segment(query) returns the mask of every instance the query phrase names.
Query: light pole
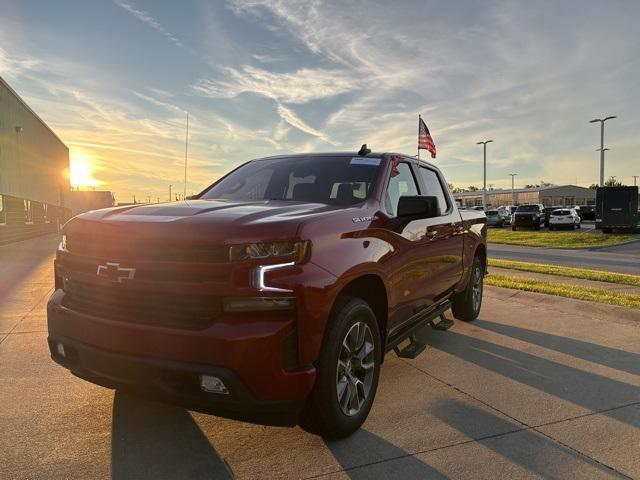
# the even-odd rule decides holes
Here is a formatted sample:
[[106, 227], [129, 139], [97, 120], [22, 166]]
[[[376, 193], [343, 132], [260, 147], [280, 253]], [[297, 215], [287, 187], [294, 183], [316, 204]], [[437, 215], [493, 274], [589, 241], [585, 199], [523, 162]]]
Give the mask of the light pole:
[[486, 196], [487, 191], [486, 186], [486, 148], [487, 144], [493, 142], [493, 140], [485, 140], [487, 141], [483, 141], [477, 142], [478, 145], [482, 144], [483, 146], [483, 154], [484, 152], [483, 159], [483, 207], [485, 211], [487, 207]]
[[604, 141], [604, 123], [608, 120], [613, 119], [618, 117], [615, 116], [609, 116], [602, 119], [593, 119], [588, 123], [592, 123], [601, 122], [601, 142], [599, 152], [600, 150], [600, 179], [599, 183], [600, 187], [604, 187], [604, 160], [605, 156]]
[[633, 175], [634, 182], [634, 186], [637, 186], [637, 181], [638, 175]]
[[185, 151], [184, 172], [184, 188], [183, 193], [186, 198], [187, 180], [187, 169], [188, 151], [189, 129], [189, 114], [187, 111], [186, 122], [185, 147]]
[[516, 175], [517, 177], [517, 173], [510, 173], [509, 175], [511, 176], [512, 184], [512, 189], [511, 187], [512, 193], [512, 205], [515, 205], [515, 196], [514, 183], [514, 179]]

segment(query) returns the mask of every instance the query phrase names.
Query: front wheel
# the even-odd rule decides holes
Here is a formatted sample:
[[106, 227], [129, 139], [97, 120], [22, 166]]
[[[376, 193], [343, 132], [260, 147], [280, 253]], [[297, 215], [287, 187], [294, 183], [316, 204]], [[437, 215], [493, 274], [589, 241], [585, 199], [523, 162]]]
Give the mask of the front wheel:
[[514, 225], [512, 225], [512, 231], [516, 231], [517, 229], [518, 228]]
[[465, 289], [461, 292], [454, 295], [452, 301], [452, 311], [455, 318], [465, 321], [471, 321], [476, 319], [479, 315], [482, 303], [484, 272], [484, 266], [482, 261], [476, 256], [473, 263], [472, 269], [468, 283]]
[[328, 439], [345, 437], [355, 432], [367, 418], [377, 390], [382, 354], [379, 328], [375, 314], [365, 301], [354, 297], [343, 297], [338, 299], [327, 330], [320, 355], [316, 365], [317, 373], [315, 385], [300, 416], [300, 425], [306, 430]]

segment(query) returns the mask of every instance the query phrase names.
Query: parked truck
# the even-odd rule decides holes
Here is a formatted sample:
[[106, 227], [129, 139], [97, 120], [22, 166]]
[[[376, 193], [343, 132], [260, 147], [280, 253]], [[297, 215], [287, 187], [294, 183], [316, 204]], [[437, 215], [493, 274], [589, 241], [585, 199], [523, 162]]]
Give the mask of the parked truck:
[[632, 230], [640, 230], [640, 214], [638, 208], [639, 191], [637, 186], [624, 186], [620, 187], [599, 187], [596, 192], [596, 229], [602, 229], [602, 233], [610, 233], [615, 229]]
[[289, 155], [259, 159], [243, 164], [197, 195], [183, 202], [104, 209], [83, 214], [66, 223], [55, 261], [55, 290], [48, 303], [48, 342], [52, 358], [75, 375], [96, 384], [227, 417], [266, 424], [301, 426], [327, 438], [345, 437], [360, 427], [372, 406], [385, 353], [393, 350], [402, 357], [413, 358], [426, 348], [415, 332], [427, 326], [445, 330], [453, 322], [443, 316], [451, 308], [455, 319], [473, 321], [480, 312], [487, 261], [486, 218], [482, 212], [459, 211], [440, 170], [432, 164], [402, 154], [372, 153], [366, 148], [357, 153]]

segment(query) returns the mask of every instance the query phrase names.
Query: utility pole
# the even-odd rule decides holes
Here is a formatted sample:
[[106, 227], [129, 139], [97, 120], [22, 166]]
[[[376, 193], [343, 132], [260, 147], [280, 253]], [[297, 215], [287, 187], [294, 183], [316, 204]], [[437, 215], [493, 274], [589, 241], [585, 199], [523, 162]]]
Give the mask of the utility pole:
[[493, 142], [493, 140], [488, 140], [484, 141], [477, 142], [478, 145], [483, 145], [483, 173], [483, 207], [486, 212], [487, 207], [486, 196], [487, 192], [486, 177], [486, 148], [487, 144]]
[[169, 202], [173, 201], [172, 200], [172, 186], [170, 183], [169, 188]]
[[600, 187], [604, 187], [604, 163], [605, 159], [604, 136], [604, 123], [608, 120], [613, 119], [618, 117], [615, 116], [609, 116], [602, 119], [593, 119], [588, 123], [593, 123], [600, 122], [601, 126], [601, 135], [600, 150], [599, 148], [600, 154], [600, 178], [599, 183]]
[[514, 179], [516, 175], [517, 177], [517, 173], [510, 173], [512, 186], [511, 188], [512, 192], [512, 205], [515, 205], [515, 198]]
[[189, 114], [187, 111], [186, 124], [185, 147], [185, 151], [184, 174], [184, 197], [186, 197], [187, 181], [187, 171], [188, 149], [189, 127]]
[[636, 175], [631, 176], [633, 177], [634, 181], [634, 186], [637, 186], [637, 178], [640, 176]]

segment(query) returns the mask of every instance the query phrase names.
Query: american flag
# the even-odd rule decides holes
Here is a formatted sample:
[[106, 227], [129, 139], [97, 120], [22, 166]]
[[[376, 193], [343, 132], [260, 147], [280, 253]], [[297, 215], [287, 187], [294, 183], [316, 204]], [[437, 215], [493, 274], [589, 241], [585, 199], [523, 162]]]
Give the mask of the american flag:
[[419, 127], [418, 146], [418, 150], [424, 149], [428, 150], [431, 154], [431, 158], [436, 158], [436, 148], [433, 140], [431, 136], [428, 128], [420, 116], [419, 118]]

